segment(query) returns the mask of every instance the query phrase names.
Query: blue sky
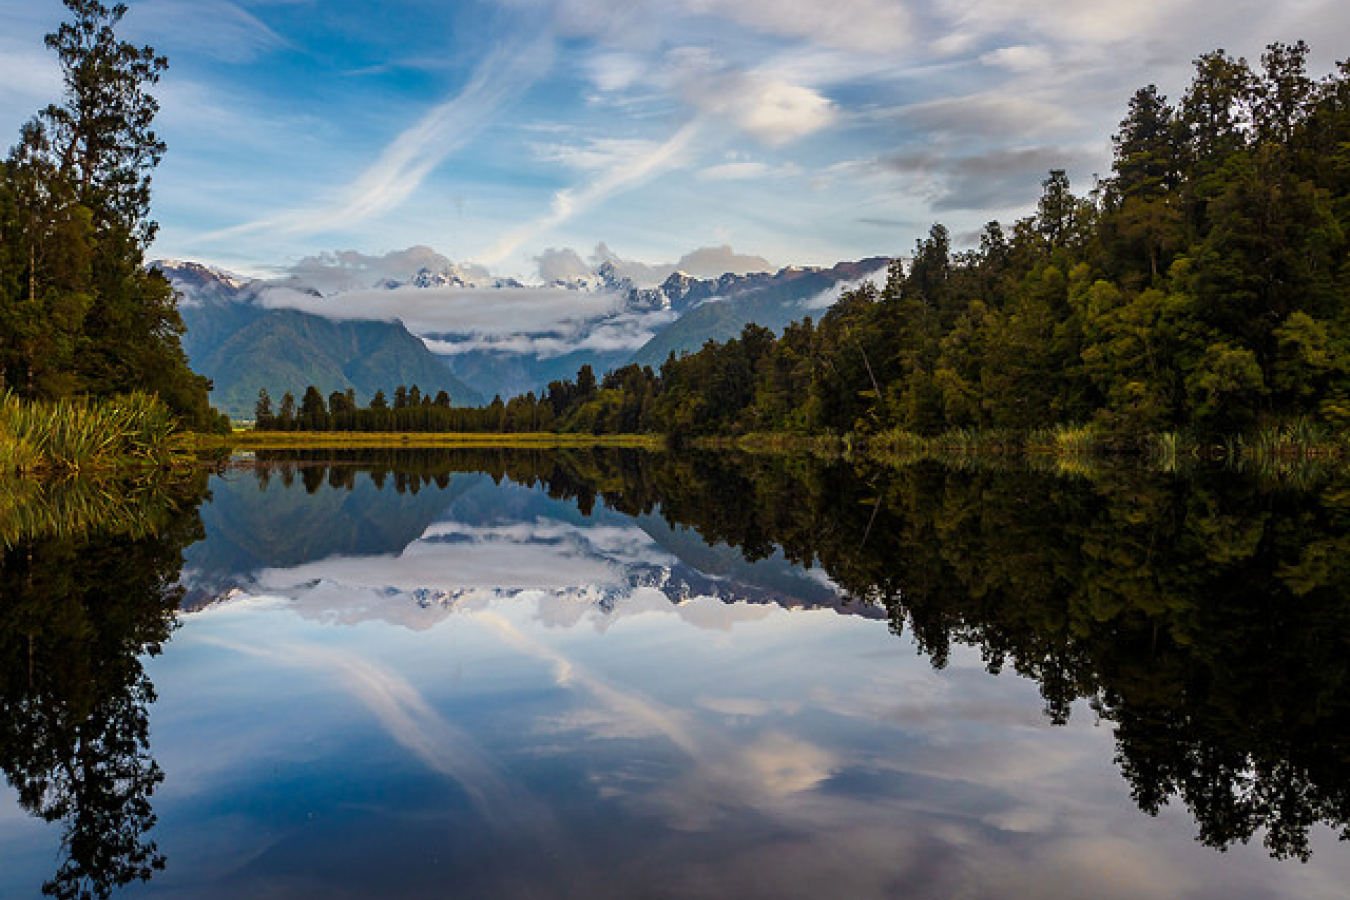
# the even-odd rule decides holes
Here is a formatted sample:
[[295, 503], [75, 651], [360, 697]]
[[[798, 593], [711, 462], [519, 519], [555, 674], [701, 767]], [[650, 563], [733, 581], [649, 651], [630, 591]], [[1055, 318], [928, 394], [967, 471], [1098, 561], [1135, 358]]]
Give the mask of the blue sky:
[[[163, 228], [152, 254], [201, 260], [252, 274], [270, 274], [323, 251], [354, 250], [374, 255], [423, 244], [454, 260], [533, 280], [545, 251], [569, 247], [588, 260], [601, 242], [623, 259], [669, 264], [698, 247], [727, 247], [786, 266], [904, 253], [937, 220], [961, 237], [992, 218], [1008, 221], [1031, 209], [1047, 169], [1065, 167], [1080, 190], [1109, 168], [1109, 138], [1133, 90], [1153, 81], [1174, 98], [1188, 82], [1192, 58], [1219, 46], [1254, 60], [1269, 41], [1309, 40], [1314, 74], [1326, 73], [1350, 42], [1350, 5], [1340, 0], [1079, 0], [953, 0], [543, 0], [356, 2], [345, 0], [132, 0], [123, 33], [168, 55], [159, 128], [170, 149], [156, 176], [154, 213]], [[41, 39], [65, 14], [58, 0], [0, 0], [0, 127], [13, 141], [23, 120], [59, 93], [59, 74]]]

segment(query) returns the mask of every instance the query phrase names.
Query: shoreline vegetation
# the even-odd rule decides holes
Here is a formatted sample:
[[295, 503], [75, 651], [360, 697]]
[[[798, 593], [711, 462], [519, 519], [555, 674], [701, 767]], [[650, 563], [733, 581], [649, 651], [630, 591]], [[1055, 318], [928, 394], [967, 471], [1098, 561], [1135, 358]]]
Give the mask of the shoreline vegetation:
[[401, 432], [261, 431], [237, 431], [229, 435], [199, 434], [193, 436], [193, 445], [200, 449], [224, 449], [239, 450], [305, 448], [394, 448], [473, 447], [484, 446], [510, 448], [622, 447], [655, 450], [665, 448], [663, 436], [650, 434], [595, 434], [548, 432]]
[[978, 235], [978, 248], [959, 250], [945, 227], [937, 223], [906, 259], [895, 259], [880, 282], [866, 281], [845, 292], [815, 320], [807, 316], [778, 332], [748, 323], [737, 336], [682, 355], [673, 353], [657, 368], [632, 364], [598, 374], [588, 365], [540, 390], [470, 409], [401, 385], [360, 405], [351, 390], [286, 392], [276, 408], [263, 390], [254, 417], [264, 429], [305, 431], [538, 432], [663, 435], [671, 446], [786, 446], [897, 459], [940, 456], [1131, 457], [1175, 466], [1193, 460], [1297, 462], [1345, 459], [1350, 434], [1350, 155], [1350, 60], [1320, 79], [1307, 73], [1308, 46], [1271, 43], [1255, 67], [1220, 50], [1195, 59], [1195, 78], [1176, 103], [1150, 85], [1135, 92], [1113, 139], [1112, 173], [1076, 195], [1064, 170], [1052, 169], [1033, 213], [1008, 225], [990, 221]]
[[1249, 433], [1216, 437], [1184, 432], [1167, 432], [1138, 437], [1113, 434], [1088, 424], [1030, 430], [961, 428], [930, 436], [897, 429], [874, 434], [853, 433], [812, 435], [787, 432], [753, 432], [737, 435], [705, 435], [686, 438], [656, 433], [602, 433], [546, 431], [234, 431], [230, 435], [182, 430], [177, 419], [158, 398], [142, 394], [106, 398], [28, 401], [0, 392], [0, 478], [13, 475], [59, 480], [195, 467], [229, 453], [298, 448], [500, 448], [557, 449], [609, 447], [655, 451], [688, 448], [766, 454], [804, 454], [825, 458], [858, 459], [897, 467], [921, 461], [1020, 460], [1100, 465], [1138, 462], [1168, 471], [1193, 462], [1292, 467], [1307, 463], [1340, 467], [1350, 461], [1350, 436], [1306, 418]]
[[117, 535], [137, 539], [160, 534], [184, 508], [197, 504], [206, 493], [207, 472], [177, 470], [110, 474], [101, 477], [0, 477], [0, 548], [11, 548], [23, 541], [73, 538], [91, 534]]
[[177, 418], [159, 398], [141, 393], [102, 398], [72, 398], [49, 401], [23, 400], [8, 392], [0, 393], [0, 475], [79, 475], [177, 467], [191, 461], [188, 434], [180, 429]]

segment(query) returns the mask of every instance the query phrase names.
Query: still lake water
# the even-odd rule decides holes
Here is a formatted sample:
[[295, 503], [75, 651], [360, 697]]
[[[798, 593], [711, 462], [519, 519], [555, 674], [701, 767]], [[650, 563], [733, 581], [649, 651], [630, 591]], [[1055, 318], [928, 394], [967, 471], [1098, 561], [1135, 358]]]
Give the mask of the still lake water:
[[[1345, 898], [1350, 846], [1338, 840], [1350, 820], [1350, 475], [1304, 473], [1297, 479], [1203, 471], [1182, 476], [1130, 470], [1072, 474], [994, 467], [881, 470], [800, 460], [605, 452], [452, 451], [345, 456], [292, 452], [173, 487], [139, 487], [129, 503], [77, 520], [70, 497], [25, 499], [30, 518], [6, 530], [0, 601], [0, 766], [0, 896], [259, 897]], [[57, 509], [55, 526], [30, 511], [44, 501]]]

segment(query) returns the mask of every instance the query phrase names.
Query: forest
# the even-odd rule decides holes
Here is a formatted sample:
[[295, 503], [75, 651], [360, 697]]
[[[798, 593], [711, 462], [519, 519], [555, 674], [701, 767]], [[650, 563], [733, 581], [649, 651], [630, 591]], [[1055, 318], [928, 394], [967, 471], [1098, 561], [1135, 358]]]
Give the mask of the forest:
[[1009, 226], [988, 222], [975, 249], [955, 252], [948, 229], [935, 224], [906, 260], [893, 262], [883, 285], [864, 284], [846, 294], [816, 322], [806, 317], [778, 334], [751, 324], [735, 339], [667, 360], [658, 370], [630, 365], [596, 378], [593, 372], [479, 410], [458, 410], [408, 389], [360, 408], [348, 397], [324, 399], [314, 391], [274, 407], [261, 396], [257, 427], [282, 429], [651, 432], [677, 436], [732, 436], [763, 432], [815, 435], [936, 434], [958, 429], [1023, 431], [1069, 425], [1128, 444], [1160, 433], [1237, 434], [1299, 422], [1338, 435], [1350, 422], [1350, 62], [1320, 80], [1307, 73], [1308, 46], [1302, 42], [1270, 45], [1255, 67], [1220, 50], [1196, 59], [1193, 80], [1175, 104], [1150, 85], [1135, 92], [1115, 134], [1112, 172], [1080, 195], [1061, 170], [1048, 173], [1035, 212]]
[[209, 380], [191, 371], [180, 343], [183, 328], [173, 287], [156, 271], [146, 269], [144, 255], [158, 228], [149, 215], [151, 172], [166, 150], [152, 126], [159, 104], [150, 92], [168, 63], [152, 50], [119, 39], [114, 28], [128, 10], [123, 3], [109, 7], [94, 0], [64, 0], [71, 17], [45, 40], [59, 60], [65, 90], [60, 102], [45, 107], [23, 127], [18, 142], [0, 164], [0, 389], [27, 401], [62, 401], [74, 398], [104, 398], [140, 392], [156, 395], [185, 426], [202, 430], [228, 429], [228, 423], [208, 405]]

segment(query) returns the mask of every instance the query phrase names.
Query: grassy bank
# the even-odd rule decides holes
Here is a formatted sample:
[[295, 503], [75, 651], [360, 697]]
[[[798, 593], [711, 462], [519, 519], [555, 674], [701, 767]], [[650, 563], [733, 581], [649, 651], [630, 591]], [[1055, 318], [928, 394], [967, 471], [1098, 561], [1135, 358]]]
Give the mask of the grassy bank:
[[[873, 435], [808, 435], [764, 432], [735, 436], [699, 437], [686, 442], [697, 449], [777, 454], [805, 454], [826, 458], [862, 458], [889, 465], [904, 465], [925, 460], [1030, 460], [1069, 469], [1119, 459], [1142, 459], [1157, 468], [1168, 469], [1194, 462], [1222, 462], [1245, 465], [1315, 461], [1335, 466], [1350, 460], [1350, 437], [1300, 420], [1247, 435], [1215, 440], [1175, 432], [1141, 437], [1104, 433], [1089, 426], [1063, 425], [1032, 431], [958, 429], [930, 436], [895, 430]], [[200, 453], [246, 450], [352, 448], [505, 448], [546, 449], [612, 447], [658, 450], [670, 446], [664, 436], [648, 434], [500, 433], [462, 432], [424, 433], [386, 432], [264, 432], [241, 430], [229, 435], [192, 435], [188, 447]]]
[[184, 442], [175, 418], [158, 398], [140, 394], [94, 400], [26, 401], [6, 392], [0, 395], [0, 474], [81, 473], [139, 468], [162, 468], [184, 460]]
[[540, 433], [478, 433], [314, 432], [293, 431], [279, 432], [238, 431], [230, 435], [193, 435], [194, 447], [204, 450], [224, 447], [239, 450], [302, 448], [418, 448], [490, 447], [515, 448], [628, 447], [643, 449], [658, 449], [664, 446], [663, 438], [653, 435], [607, 435]]

